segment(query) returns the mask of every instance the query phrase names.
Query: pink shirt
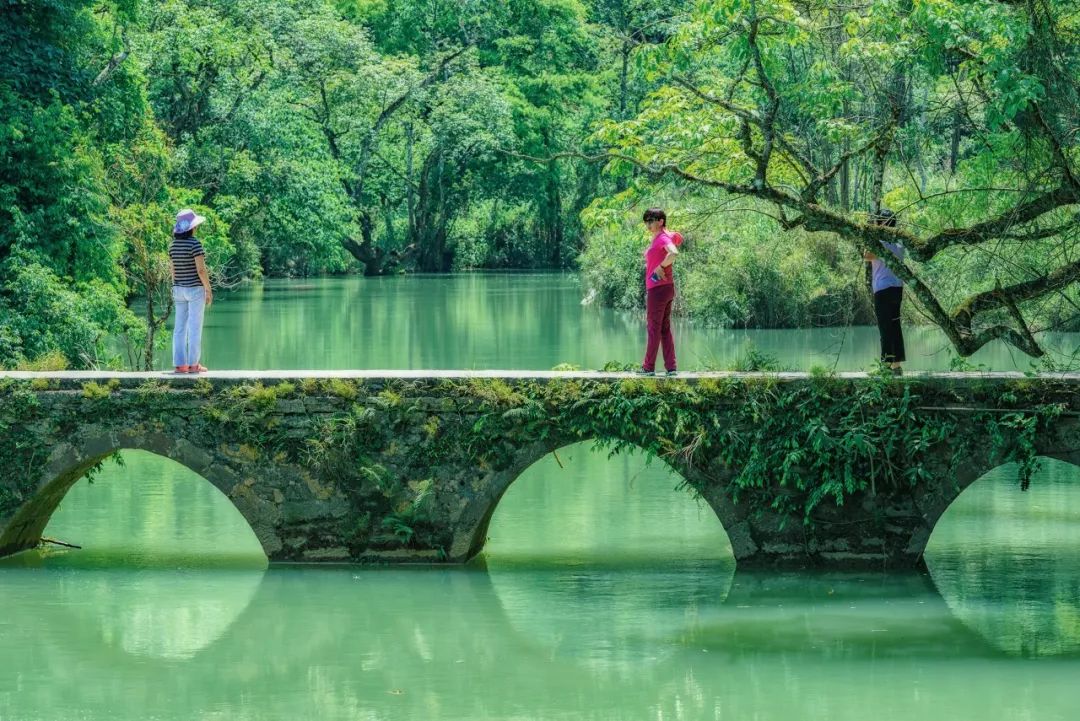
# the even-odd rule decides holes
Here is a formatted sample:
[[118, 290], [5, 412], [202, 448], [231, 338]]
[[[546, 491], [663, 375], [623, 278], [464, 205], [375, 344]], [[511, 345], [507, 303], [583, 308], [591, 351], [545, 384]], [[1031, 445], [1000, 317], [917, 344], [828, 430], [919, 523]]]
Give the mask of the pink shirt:
[[646, 289], [673, 284], [673, 265], [660, 269], [661, 282], [654, 282], [650, 277], [653, 271], [657, 269], [668, 253], [668, 246], [675, 246], [674, 239], [668, 231], [664, 230], [657, 234], [653, 239], [650, 245], [644, 252], [645, 260], [645, 281]]

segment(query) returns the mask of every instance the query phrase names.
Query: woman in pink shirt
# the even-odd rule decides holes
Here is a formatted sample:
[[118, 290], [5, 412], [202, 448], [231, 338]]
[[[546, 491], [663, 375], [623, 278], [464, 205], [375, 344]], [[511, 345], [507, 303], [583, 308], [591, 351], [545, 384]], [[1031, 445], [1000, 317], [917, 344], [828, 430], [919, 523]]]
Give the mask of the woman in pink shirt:
[[670, 321], [675, 292], [672, 266], [678, 251], [677, 246], [682, 237], [676, 233], [669, 233], [666, 228], [666, 214], [661, 208], [650, 208], [644, 214], [643, 219], [653, 240], [644, 253], [645, 266], [647, 344], [641, 372], [647, 374], [654, 373], [658, 349], [662, 347], [665, 367], [668, 375], [674, 375], [676, 371], [675, 347]]

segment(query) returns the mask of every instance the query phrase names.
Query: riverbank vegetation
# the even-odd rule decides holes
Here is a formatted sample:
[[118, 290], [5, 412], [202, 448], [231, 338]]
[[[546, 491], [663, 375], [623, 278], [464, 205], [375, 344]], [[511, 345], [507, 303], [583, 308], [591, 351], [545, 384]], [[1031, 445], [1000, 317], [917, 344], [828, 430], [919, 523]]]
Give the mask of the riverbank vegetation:
[[[17, 0], [7, 3], [0, 41], [7, 57], [0, 82], [0, 365], [109, 363], [106, 338], [125, 337], [131, 364], [147, 367], [170, 310], [165, 252], [173, 212], [187, 205], [210, 218], [202, 233], [217, 283], [226, 286], [259, 276], [580, 267], [598, 301], [630, 308], [641, 300], [640, 209], [661, 199], [690, 242], [679, 265], [683, 310], [705, 322], [740, 327], [840, 325], [871, 320], [860, 252], [884, 239], [904, 241], [910, 260], [890, 263], [911, 289], [913, 316], [939, 325], [962, 356], [997, 338], [1039, 356], [1038, 331], [1080, 329], [1079, 261], [1074, 217], [1080, 196], [1075, 170], [1080, 30], [1064, 1], [981, 2], [888, 0], [840, 10], [831, 3], [775, 0], [169, 0]], [[875, 229], [866, 219], [884, 204], [899, 213], [898, 230]]]
[[[833, 239], [797, 230], [788, 235], [782, 234], [770, 219], [756, 212], [739, 211], [717, 214], [708, 198], [677, 199], [667, 205], [679, 208], [677, 229], [685, 236], [678, 263], [677, 311], [705, 324], [733, 328], [798, 328], [871, 324], [875, 322], [870, 296], [867, 292], [865, 266], [856, 255], [839, 249]], [[589, 229], [589, 242], [580, 260], [585, 284], [591, 289], [590, 301], [628, 310], [643, 307], [640, 218], [593, 209], [585, 214]]]

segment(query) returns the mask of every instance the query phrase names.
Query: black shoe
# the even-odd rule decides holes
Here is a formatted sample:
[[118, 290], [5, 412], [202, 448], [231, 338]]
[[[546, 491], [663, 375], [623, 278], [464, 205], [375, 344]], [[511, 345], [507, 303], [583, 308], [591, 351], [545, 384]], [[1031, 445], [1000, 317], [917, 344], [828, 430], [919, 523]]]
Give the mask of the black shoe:
[[665, 375], [669, 377], [671, 377], [676, 376], [678, 372], [677, 369], [670, 369], [666, 371]]
[[648, 370], [644, 368], [639, 368], [634, 371], [635, 375], [648, 376], [652, 376], [656, 373], [652, 370]]

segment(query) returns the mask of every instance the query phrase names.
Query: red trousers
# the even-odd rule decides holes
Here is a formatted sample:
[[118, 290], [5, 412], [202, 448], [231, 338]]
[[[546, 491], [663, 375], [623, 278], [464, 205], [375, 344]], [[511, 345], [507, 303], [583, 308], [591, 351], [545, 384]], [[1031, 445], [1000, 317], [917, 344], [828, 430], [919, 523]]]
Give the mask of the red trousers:
[[665, 284], [646, 290], [647, 347], [642, 366], [645, 371], [654, 371], [658, 350], [662, 345], [665, 370], [676, 370], [675, 344], [670, 322], [675, 292], [674, 284]]

